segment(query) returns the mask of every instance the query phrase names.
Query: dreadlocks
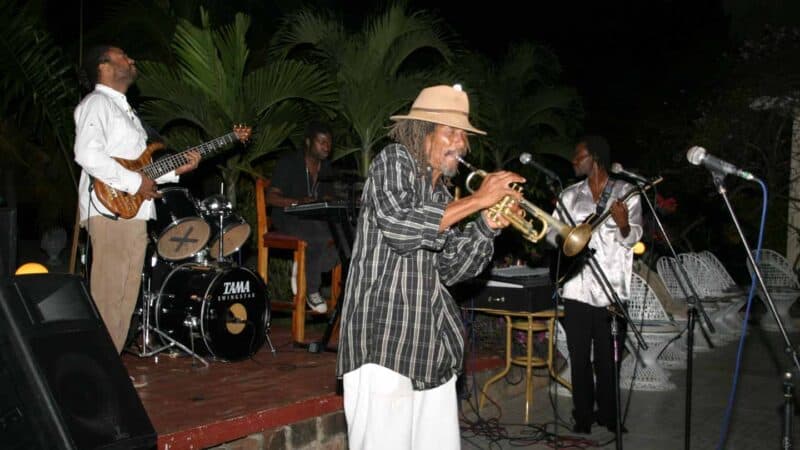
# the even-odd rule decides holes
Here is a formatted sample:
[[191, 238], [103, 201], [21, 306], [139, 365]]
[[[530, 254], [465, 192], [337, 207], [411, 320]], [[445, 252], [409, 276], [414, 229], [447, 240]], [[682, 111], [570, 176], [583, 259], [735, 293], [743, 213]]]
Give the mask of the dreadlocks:
[[427, 135], [434, 132], [436, 124], [430, 122], [417, 120], [398, 120], [391, 127], [388, 135], [391, 139], [407, 148], [416, 162], [421, 173], [425, 173], [430, 166], [427, 155], [425, 153], [425, 146], [424, 141]]
[[[388, 137], [407, 148], [416, 162], [420, 175], [428, 172], [430, 165], [427, 154], [425, 152], [425, 139], [427, 135], [433, 133], [437, 124], [426, 121], [410, 119], [397, 120], [390, 128], [388, 133]], [[449, 177], [443, 177], [444, 184], [449, 184]], [[469, 145], [467, 141], [467, 150], [469, 150]]]

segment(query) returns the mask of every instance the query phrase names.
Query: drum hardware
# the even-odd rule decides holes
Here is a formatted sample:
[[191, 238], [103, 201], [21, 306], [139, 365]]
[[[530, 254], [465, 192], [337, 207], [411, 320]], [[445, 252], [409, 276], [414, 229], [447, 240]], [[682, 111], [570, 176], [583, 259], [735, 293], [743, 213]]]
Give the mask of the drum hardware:
[[195, 254], [193, 258], [194, 258], [195, 263], [200, 264], [207, 265], [208, 263], [208, 250], [209, 249], [205, 248]]
[[[141, 322], [139, 326], [139, 331], [141, 331], [141, 342], [137, 356], [142, 357], [146, 357], [155, 356], [157, 362], [157, 355], [166, 350], [171, 348], [176, 347], [183, 351], [202, 363], [206, 367], [210, 366], [208, 362], [197, 354], [170, 336], [151, 324], [151, 307], [157, 299], [159, 295], [154, 295], [151, 290], [151, 278], [149, 273], [144, 272], [142, 275], [142, 284], [141, 289], [142, 295]], [[153, 346], [151, 333], [158, 336], [164, 344], [159, 347]], [[151, 268], [154, 267], [157, 259], [154, 255], [151, 261]]]
[[200, 209], [204, 218], [211, 228], [211, 237], [209, 243], [209, 256], [219, 261], [224, 261], [227, 257], [239, 250], [247, 241], [251, 232], [250, 225], [234, 211], [231, 203], [224, 194], [224, 183], [220, 189], [220, 194], [211, 196], [203, 200], [200, 204]]

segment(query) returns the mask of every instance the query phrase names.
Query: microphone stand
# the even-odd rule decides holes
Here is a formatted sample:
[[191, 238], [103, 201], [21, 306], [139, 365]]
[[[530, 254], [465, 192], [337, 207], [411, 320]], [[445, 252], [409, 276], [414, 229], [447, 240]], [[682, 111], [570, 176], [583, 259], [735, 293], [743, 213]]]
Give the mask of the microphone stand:
[[[561, 251], [557, 251], [555, 274], [556, 274], [555, 279], [553, 303], [553, 308], [558, 318], [558, 312], [559, 300], [561, 300], [561, 304], [563, 304], [563, 299], [561, 298], [559, 286], [559, 277], [561, 262]], [[556, 198], [559, 198], [559, 194], [563, 191], [563, 186], [560, 178], [546, 176], [547, 185]], [[554, 424], [554, 448], [557, 450], [559, 447], [558, 442], [558, 395], [556, 395], [554, 402], [554, 415], [555, 419]], [[554, 327], [554, 332], [555, 336], [551, 336], [552, 341], [557, 343], [557, 333], [558, 327]], [[558, 190], [556, 190], [556, 183], [558, 186]]]
[[[715, 186], [722, 197], [745, 249], [746, 255], [761, 289], [764, 295], [763, 300], [775, 320], [785, 345], [785, 353], [789, 354], [796, 370], [800, 371], [800, 361], [797, 353], [778, 314], [773, 301], [765, 283], [760, 269], [753, 256], [749, 245], [727, 196], [727, 191], [723, 182], [725, 174], [719, 171], [712, 171], [712, 176]], [[782, 383], [784, 387], [785, 406], [784, 415], [786, 422], [784, 424], [781, 448], [789, 449], [793, 448], [791, 431], [792, 401], [787, 398], [793, 391], [791, 371], [782, 374]]]
[[[646, 193], [641, 183], [637, 181], [636, 185], [641, 195], [644, 199], [649, 208], [661, 234], [664, 238], [683, 279], [688, 285], [691, 295], [687, 297], [687, 345], [688, 349], [687, 360], [686, 392], [685, 397], [685, 422], [684, 427], [685, 449], [689, 449], [690, 445], [692, 386], [693, 365], [694, 331], [695, 321], [699, 310], [707, 327], [713, 332], [715, 331], [712, 323], [701, 303], [692, 283], [688, 276], [683, 265], [679, 261], [676, 253], [655, 209]], [[711, 341], [701, 323], [701, 331], [709, 346], [713, 348]], [[679, 284], [683, 288], [683, 283]]]
[[[588, 262], [595, 279], [599, 281], [604, 293], [616, 308], [609, 308], [610, 313], [613, 357], [614, 366], [612, 370], [616, 408], [616, 418], [615, 441], [617, 450], [622, 450], [621, 413], [621, 403], [619, 387], [619, 376], [618, 372], [619, 362], [619, 349], [617, 336], [618, 332], [617, 315], [622, 316], [629, 325], [640, 347], [645, 350], [649, 348], [641, 334], [629, 316], [627, 310], [622, 303], [596, 259], [592, 249], [588, 249], [585, 258]], [[575, 222], [562, 200], [560, 196], [556, 196], [558, 209], [567, 220], [571, 226], [576, 226]]]

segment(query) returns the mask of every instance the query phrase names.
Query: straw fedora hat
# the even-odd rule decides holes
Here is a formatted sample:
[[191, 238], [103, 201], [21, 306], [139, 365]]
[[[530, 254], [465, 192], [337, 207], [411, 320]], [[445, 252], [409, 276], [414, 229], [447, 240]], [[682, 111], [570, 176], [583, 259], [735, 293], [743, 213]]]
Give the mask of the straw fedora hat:
[[408, 119], [425, 121], [449, 126], [477, 134], [486, 135], [485, 131], [476, 129], [469, 121], [469, 101], [466, 93], [461, 90], [459, 84], [453, 87], [445, 85], [439, 85], [423, 89], [419, 94], [407, 115], [398, 115], [389, 117], [393, 121]]

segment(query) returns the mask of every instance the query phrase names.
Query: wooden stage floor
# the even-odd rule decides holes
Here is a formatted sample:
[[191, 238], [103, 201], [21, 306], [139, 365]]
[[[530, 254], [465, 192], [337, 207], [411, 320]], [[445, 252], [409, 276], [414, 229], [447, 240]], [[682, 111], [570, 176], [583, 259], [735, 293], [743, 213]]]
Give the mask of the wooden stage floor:
[[[122, 357], [124, 365], [137, 382], [147, 382], [145, 386], [136, 389], [158, 435], [158, 448], [166, 450], [208, 448], [266, 430], [280, 427], [342, 410], [343, 404], [340, 384], [335, 376], [336, 352], [313, 353], [292, 343], [289, 319], [273, 320], [270, 336], [276, 352], [272, 353], [266, 344], [250, 358], [234, 362], [226, 362], [207, 359], [210, 364], [208, 368], [184, 353], [173, 356], [165, 352], [156, 356], [142, 357], [126, 352]], [[477, 372], [502, 366], [502, 360], [495, 354], [490, 356], [476, 356], [468, 365], [467, 370]], [[306, 334], [309, 341], [320, 340], [326, 327], [323, 316], [307, 323]], [[335, 351], [337, 332], [328, 347]]]
[[[286, 325], [274, 326], [269, 334], [277, 351], [272, 354], [266, 344], [249, 359], [233, 362], [224, 362], [207, 359], [210, 364], [207, 368], [186, 354], [172, 356], [165, 352], [155, 357], [141, 357], [126, 353], [122, 358], [129, 373], [137, 382], [146, 381], [146, 385], [136, 389], [157, 432], [159, 449], [204, 448], [236, 439], [263, 430], [278, 427], [342, 409], [342, 397], [337, 392], [334, 352], [311, 353], [292, 344], [288, 321]], [[320, 339], [325, 325], [321, 323], [308, 327], [307, 334], [312, 340]]]

